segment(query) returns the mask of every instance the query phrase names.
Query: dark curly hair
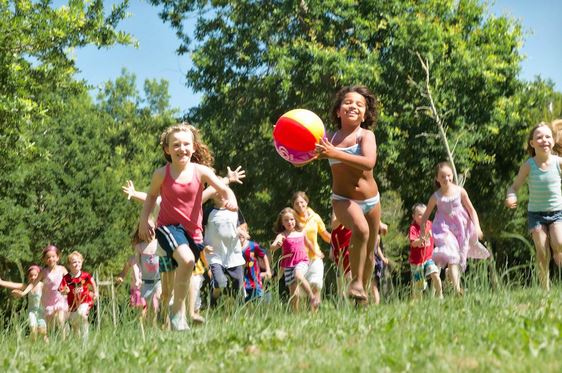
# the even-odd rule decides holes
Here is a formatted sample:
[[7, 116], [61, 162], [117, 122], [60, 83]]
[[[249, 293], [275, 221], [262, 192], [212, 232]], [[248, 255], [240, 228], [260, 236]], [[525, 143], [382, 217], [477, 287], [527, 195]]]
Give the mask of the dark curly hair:
[[334, 102], [330, 113], [332, 121], [337, 124], [337, 128], [341, 130], [341, 120], [338, 118], [337, 113], [346, 94], [354, 92], [360, 94], [365, 98], [366, 104], [365, 118], [363, 123], [361, 123], [361, 127], [364, 128], [376, 127], [378, 116], [378, 101], [374, 94], [365, 86], [357, 85], [353, 86], [347, 86], [340, 89], [336, 94]]

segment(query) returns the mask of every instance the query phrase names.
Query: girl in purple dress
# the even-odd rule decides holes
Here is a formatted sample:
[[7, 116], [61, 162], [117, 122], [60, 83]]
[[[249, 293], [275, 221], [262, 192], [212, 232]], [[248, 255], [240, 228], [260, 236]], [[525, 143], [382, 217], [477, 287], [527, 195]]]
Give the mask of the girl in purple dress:
[[435, 244], [433, 255], [434, 262], [441, 268], [447, 267], [449, 278], [457, 294], [463, 294], [460, 285], [460, 275], [466, 268], [467, 258], [485, 259], [490, 255], [486, 248], [477, 240], [483, 236], [478, 217], [476, 212], [465, 189], [455, 184], [453, 180], [453, 173], [451, 165], [447, 162], [442, 162], [437, 165], [436, 183], [438, 190], [431, 196], [421, 222], [421, 232], [425, 232], [425, 225], [433, 209], [438, 207], [433, 222], [432, 232]]

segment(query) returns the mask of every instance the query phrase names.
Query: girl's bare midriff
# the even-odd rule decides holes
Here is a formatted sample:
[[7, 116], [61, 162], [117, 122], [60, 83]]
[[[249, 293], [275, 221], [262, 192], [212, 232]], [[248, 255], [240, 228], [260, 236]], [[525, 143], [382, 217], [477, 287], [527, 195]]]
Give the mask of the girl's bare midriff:
[[334, 194], [355, 200], [365, 200], [374, 197], [378, 194], [378, 187], [373, 175], [373, 170], [364, 171], [342, 163], [331, 165], [333, 178], [332, 190]]

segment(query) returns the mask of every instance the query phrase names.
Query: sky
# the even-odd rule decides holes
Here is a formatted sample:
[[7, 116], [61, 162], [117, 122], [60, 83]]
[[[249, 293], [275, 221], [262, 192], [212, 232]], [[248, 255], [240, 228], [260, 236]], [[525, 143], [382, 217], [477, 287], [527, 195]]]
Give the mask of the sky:
[[[129, 8], [130, 17], [121, 22], [119, 29], [132, 34], [139, 43], [138, 49], [131, 46], [116, 46], [106, 49], [100, 49], [89, 47], [78, 49], [74, 53], [79, 70], [78, 77], [86, 80], [95, 87], [100, 86], [108, 80], [113, 80], [119, 76], [123, 68], [136, 75], [138, 88], [142, 92], [144, 79], [164, 79], [169, 81], [170, 102], [172, 107], [178, 108], [183, 112], [199, 103], [201, 95], [193, 92], [186, 84], [185, 74], [192, 65], [188, 55], [178, 56], [176, 50], [179, 45], [179, 41], [171, 27], [163, 23], [158, 16], [159, 8], [149, 5], [145, 0], [131, 0]], [[559, 23], [562, 13], [562, 0], [496, 0], [491, 8], [492, 14], [514, 17], [522, 22], [525, 33], [525, 42], [521, 51], [526, 57], [522, 64], [521, 79], [530, 80], [539, 75], [544, 79], [554, 80], [557, 91], [562, 91], [562, 28]], [[114, 1], [106, 0], [108, 6]], [[65, 1], [54, 1], [56, 5]]]

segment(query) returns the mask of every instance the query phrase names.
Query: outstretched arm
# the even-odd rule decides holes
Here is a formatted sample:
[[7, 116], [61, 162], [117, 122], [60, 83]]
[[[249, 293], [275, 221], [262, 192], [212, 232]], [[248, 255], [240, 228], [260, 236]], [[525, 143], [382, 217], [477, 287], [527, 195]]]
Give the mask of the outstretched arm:
[[512, 185], [508, 188], [506, 197], [505, 201], [505, 205], [509, 208], [517, 208], [517, 198], [516, 193], [526, 180], [530, 172], [530, 167], [527, 161], [521, 167]]
[[146, 197], [140, 217], [139, 226], [139, 237], [146, 242], [151, 242], [155, 234], [153, 225], [149, 221], [149, 217], [153, 210], [158, 196], [160, 192], [160, 188], [165, 176], [165, 167], [163, 167], [158, 169], [154, 172], [149, 190]]
[[[228, 185], [234, 183], [243, 184], [242, 179], [246, 178], [245, 171], [239, 166], [233, 171], [228, 165], [227, 170], [227, 176], [220, 178], [224, 184]], [[208, 186], [203, 192], [202, 199], [203, 203], [210, 199], [215, 192], [216, 194], [216, 189], [212, 186]]]
[[127, 195], [128, 201], [132, 198], [140, 202], [144, 202], [146, 198], [147, 194], [143, 192], [138, 191], [137, 192], [135, 188], [132, 180], [128, 180], [126, 184], [122, 186], [122, 191]]
[[225, 201], [225, 208], [232, 211], [237, 211], [238, 209], [236, 198], [233, 191], [218, 177], [215, 174], [211, 168], [198, 164], [196, 164], [197, 168], [200, 173], [202, 182], [209, 184], [218, 192]]
[[25, 284], [23, 283], [18, 283], [4, 280], [0, 279], [0, 287], [3, 287], [12, 290], [24, 290], [25, 288]]

